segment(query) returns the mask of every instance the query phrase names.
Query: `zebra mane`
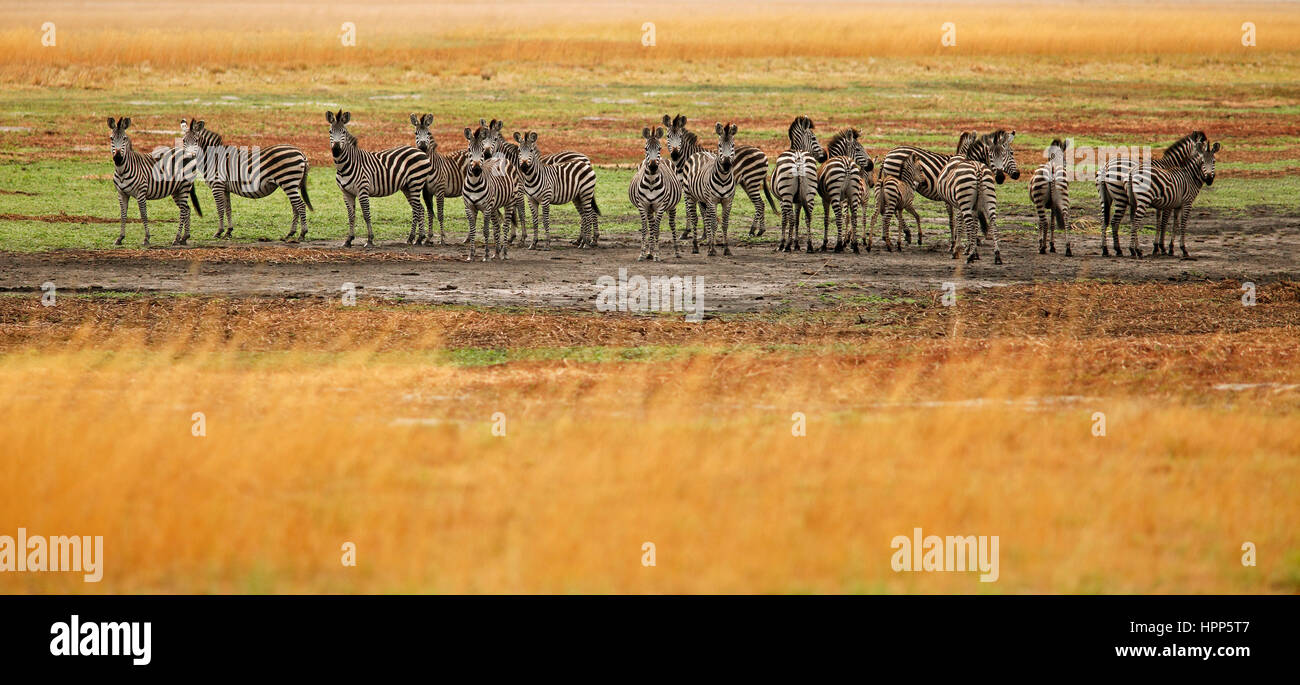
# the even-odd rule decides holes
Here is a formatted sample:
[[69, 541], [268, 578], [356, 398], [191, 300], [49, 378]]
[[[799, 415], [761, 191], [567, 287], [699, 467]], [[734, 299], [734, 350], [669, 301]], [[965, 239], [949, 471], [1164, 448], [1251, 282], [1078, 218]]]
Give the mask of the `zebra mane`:
[[1161, 161], [1167, 160], [1174, 163], [1181, 164], [1190, 158], [1190, 151], [1193, 144], [1197, 142], [1208, 142], [1206, 135], [1203, 131], [1192, 131], [1178, 140], [1167, 148], [1162, 155]]
[[855, 128], [847, 128], [839, 131], [829, 140], [826, 149], [830, 154], [836, 154], [832, 151], [838, 150], [840, 145], [845, 144], [846, 138], [856, 142], [860, 134], [859, 130]]
[[684, 148], [688, 148], [692, 145], [699, 146], [698, 137], [694, 132], [688, 131], [683, 131], [682, 135], [683, 145]]
[[792, 121], [788, 128], [788, 132], [787, 133], [788, 139], [793, 140], [796, 130], [805, 127], [812, 130], [814, 127], [811, 119], [805, 116], [797, 116]]

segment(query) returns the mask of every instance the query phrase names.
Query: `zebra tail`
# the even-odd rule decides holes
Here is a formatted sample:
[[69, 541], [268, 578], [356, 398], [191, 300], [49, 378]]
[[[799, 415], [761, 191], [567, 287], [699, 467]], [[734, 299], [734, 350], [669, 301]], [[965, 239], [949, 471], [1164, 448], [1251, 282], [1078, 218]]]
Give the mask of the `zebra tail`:
[[591, 200], [591, 208], [596, 215], [601, 215], [601, 212], [597, 204], [594, 194]]
[[198, 197], [193, 184], [191, 184], [189, 192], [192, 204], [195, 212], [199, 217], [203, 216]]
[[426, 207], [427, 217], [431, 218], [435, 217], [435, 212], [433, 204], [433, 194], [428, 185], [426, 184], [422, 190], [422, 194], [425, 207]]
[[308, 194], [308, 182], [307, 184], [309, 168], [305, 163], [304, 168], [304, 174], [300, 186], [301, 194], [306, 205], [309, 210], [314, 211], [314, 207], [313, 207]]
[[766, 174], [763, 179], [763, 191], [773, 212], [777, 211], [774, 201], [769, 188], [769, 183]]

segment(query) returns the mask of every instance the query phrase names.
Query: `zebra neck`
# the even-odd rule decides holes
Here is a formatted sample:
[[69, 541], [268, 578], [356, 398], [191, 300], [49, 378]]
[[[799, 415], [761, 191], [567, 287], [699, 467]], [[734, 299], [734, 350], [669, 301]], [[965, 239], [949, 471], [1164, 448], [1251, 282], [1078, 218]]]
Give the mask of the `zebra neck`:
[[362, 158], [362, 153], [357, 146], [344, 144], [341, 153], [333, 155], [336, 166], [343, 165], [349, 165], [354, 164]]

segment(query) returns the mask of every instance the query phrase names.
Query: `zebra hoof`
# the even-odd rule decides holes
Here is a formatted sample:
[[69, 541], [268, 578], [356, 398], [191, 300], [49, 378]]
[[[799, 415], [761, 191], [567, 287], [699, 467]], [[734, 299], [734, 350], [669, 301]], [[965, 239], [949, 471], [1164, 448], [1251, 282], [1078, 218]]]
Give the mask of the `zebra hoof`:
[[755, 235], [761, 237], [765, 232], [765, 228], [760, 227]]
[[1003, 262], [1000, 255], [1000, 251], [995, 251], [995, 258], [994, 265], [1003, 265]]
[[351, 247], [353, 240], [353, 238], [346, 238], [342, 246], [345, 247]]
[[376, 247], [373, 241], [367, 240], [363, 247], [367, 249]]
[[123, 239], [119, 237], [119, 238], [115, 240], [113, 244], [116, 246], [120, 246], [122, 244], [123, 240]]
[[732, 256], [732, 253], [729, 247], [724, 247], [723, 254], [725, 256]]

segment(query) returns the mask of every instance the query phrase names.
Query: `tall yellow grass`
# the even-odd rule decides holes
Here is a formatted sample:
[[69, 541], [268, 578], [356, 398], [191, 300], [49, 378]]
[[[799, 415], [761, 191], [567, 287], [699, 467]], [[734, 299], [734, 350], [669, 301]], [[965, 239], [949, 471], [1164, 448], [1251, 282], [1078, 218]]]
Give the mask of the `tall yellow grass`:
[[[261, 332], [213, 327], [191, 338], [145, 342], [139, 330], [106, 342], [93, 322], [68, 343], [0, 356], [0, 533], [104, 535], [104, 581], [85, 585], [75, 574], [0, 573], [0, 592], [996, 592], [1295, 592], [1298, 587], [1300, 410], [1284, 396], [1249, 393], [1232, 405], [1195, 392], [1152, 397], [1123, 388], [1099, 397], [1068, 399], [1098, 342], [1065, 337], [965, 344], [879, 341], [854, 352], [710, 352], [652, 363], [523, 362], [487, 368], [462, 368], [435, 361], [436, 338], [411, 341], [406, 352], [383, 352], [359, 339], [355, 352], [242, 352]], [[890, 540], [917, 527], [938, 535], [999, 535], [1002, 579], [989, 585], [963, 573], [905, 574], [890, 570]], [[1131, 373], [1161, 375], [1181, 360], [1172, 355], [1152, 368], [1125, 363]], [[1239, 564], [1244, 540], [1260, 548], [1258, 568]], [[807, 437], [791, 436], [792, 412], [807, 414]], [[1093, 411], [1106, 412], [1108, 436], [1091, 435]], [[341, 565], [341, 544], [357, 544], [358, 566]], [[206, 437], [191, 436], [192, 413], [206, 414]], [[657, 566], [643, 567], [641, 545], [657, 545]], [[505, 413], [505, 437], [490, 434], [493, 413]]]
[[[1263, 53], [1300, 51], [1300, 13], [1283, 3], [1136, 3], [1014, 2], [948, 4], [884, 3], [753, 3], [730, 0], [705, 4], [674, 0], [653, 3], [505, 2], [375, 3], [320, 2], [268, 3], [238, 2], [209, 7], [181, 2], [106, 2], [89, 4], [64, 0], [38, 4], [6, 0], [0, 6], [0, 75], [18, 84], [51, 78], [50, 69], [143, 68], [151, 70], [256, 67], [307, 69], [325, 65], [402, 66], [434, 75], [484, 69], [507, 62], [591, 67], [613, 63], [636, 69], [683, 68], [683, 60], [724, 60], [740, 58], [881, 58], [885, 57], [1046, 55], [1104, 61], [1132, 55], [1204, 55], [1254, 58]], [[344, 47], [340, 39], [345, 21], [356, 25], [356, 47]], [[1256, 25], [1257, 46], [1242, 46], [1243, 23]], [[57, 46], [45, 47], [41, 42], [45, 22], [56, 26]], [[941, 45], [942, 25], [956, 26], [956, 46]], [[645, 23], [654, 23], [654, 47], [642, 45]]]

